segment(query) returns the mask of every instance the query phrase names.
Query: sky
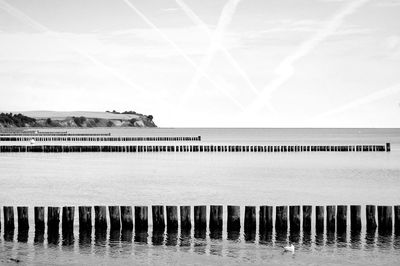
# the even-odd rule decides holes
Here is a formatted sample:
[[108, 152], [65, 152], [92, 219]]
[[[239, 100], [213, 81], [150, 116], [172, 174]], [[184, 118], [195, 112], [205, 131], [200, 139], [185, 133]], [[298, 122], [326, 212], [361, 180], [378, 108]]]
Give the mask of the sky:
[[57, 111], [79, 111], [132, 110], [146, 114], [152, 114], [157, 125], [164, 127], [400, 127], [400, 0], [67, 0], [0, 0], [0, 111], [52, 110]]

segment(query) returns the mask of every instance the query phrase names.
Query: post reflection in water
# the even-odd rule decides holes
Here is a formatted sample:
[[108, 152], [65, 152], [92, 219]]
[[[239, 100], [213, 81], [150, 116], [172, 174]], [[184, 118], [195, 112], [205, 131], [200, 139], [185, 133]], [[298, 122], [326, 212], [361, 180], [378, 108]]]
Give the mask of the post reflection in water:
[[176, 229], [172, 230], [168, 230], [167, 232], [166, 239], [166, 245], [169, 246], [177, 246], [178, 240], [178, 230]]
[[309, 232], [303, 232], [302, 244], [303, 248], [304, 249], [306, 250], [310, 250], [312, 241], [311, 240], [311, 233]]
[[350, 240], [351, 248], [354, 249], [360, 249], [361, 247], [361, 231], [359, 230], [352, 230], [350, 236]]
[[276, 231], [275, 240], [275, 245], [278, 246], [286, 246], [287, 242], [287, 230], [278, 230]]
[[107, 229], [105, 228], [96, 228], [95, 231], [95, 245], [98, 246], [106, 246], [107, 240]]
[[28, 240], [28, 234], [29, 230], [25, 229], [18, 229], [18, 232], [17, 241], [22, 243], [26, 243]]
[[48, 228], [47, 235], [47, 240], [49, 245], [58, 245], [59, 243], [60, 238], [59, 229], [60, 228], [57, 227], [53, 228]]
[[[53, 228], [47, 232], [47, 245], [39, 245], [45, 242], [45, 232], [41, 230], [17, 230], [9, 229], [4, 232], [4, 243], [33, 243], [35, 248], [54, 248], [60, 246], [64, 251], [73, 250], [78, 247], [80, 252], [101, 254], [111, 256], [117, 256], [121, 253], [132, 253], [132, 248], [136, 250], [135, 252], [156, 246], [176, 247], [176, 251], [184, 252], [189, 250], [199, 254], [209, 254], [221, 256], [235, 257], [240, 256], [241, 245], [252, 245], [256, 248], [263, 246], [273, 249], [285, 246], [289, 243], [295, 245], [299, 252], [306, 252], [315, 249], [327, 251], [332, 248], [370, 251], [375, 250], [400, 250], [400, 234], [397, 230], [393, 233], [374, 230], [363, 231], [359, 230], [349, 230], [349, 237], [345, 231], [339, 233], [330, 231], [325, 234], [321, 232], [278, 230], [264, 230], [258, 233], [254, 230], [232, 231], [224, 235], [221, 230], [208, 231], [204, 230], [155, 230], [151, 232], [151, 243], [148, 231], [119, 229], [109, 230], [105, 228], [94, 229], [92, 238], [92, 229], [72, 230], [63, 228], [60, 236], [58, 228]], [[133, 248], [136, 243], [138, 249]], [[31, 236], [33, 241], [28, 241]]]
[[143, 244], [147, 244], [148, 242], [148, 235], [147, 231], [141, 230], [135, 230], [134, 242], [136, 243]]
[[34, 237], [34, 243], [36, 244], [43, 243], [44, 241], [44, 230], [38, 229], [40, 230], [35, 230]]
[[324, 246], [324, 233], [320, 231], [318, 231], [315, 236], [315, 242], [316, 246]]
[[189, 230], [182, 229], [180, 235], [180, 246], [185, 247], [187, 247], [191, 245], [191, 231]]
[[336, 236], [337, 240], [337, 246], [340, 247], [346, 247], [347, 245], [347, 235], [346, 231], [342, 231], [344, 232], [337, 232]]
[[12, 242], [14, 239], [14, 228], [10, 228], [12, 229], [5, 229], [4, 236], [4, 240], [10, 242]]
[[162, 230], [153, 230], [152, 235], [152, 243], [154, 246], [163, 245], [164, 241], [165, 234], [163, 233], [166, 231]]
[[74, 234], [73, 230], [64, 230], [63, 228], [62, 233], [62, 245], [65, 246], [69, 246], [74, 244]]

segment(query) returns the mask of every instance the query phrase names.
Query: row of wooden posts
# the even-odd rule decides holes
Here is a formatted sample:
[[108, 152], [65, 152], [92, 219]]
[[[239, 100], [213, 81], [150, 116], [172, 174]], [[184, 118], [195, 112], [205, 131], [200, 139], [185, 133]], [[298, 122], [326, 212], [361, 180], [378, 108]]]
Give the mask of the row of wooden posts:
[[[259, 233], [270, 231], [275, 227], [275, 231], [285, 231], [298, 232], [302, 230], [310, 233], [312, 225], [313, 207], [305, 204], [302, 208], [302, 220], [300, 211], [302, 206], [276, 206], [275, 213], [275, 225], [273, 221], [273, 206], [259, 206]], [[107, 206], [94, 206], [94, 228], [104, 228], [109, 226], [113, 230], [118, 229], [129, 230], [148, 231], [148, 206], [123, 206], [108, 206], [109, 220], [108, 225]], [[189, 231], [192, 227], [192, 206], [179, 206], [180, 216], [178, 216], [178, 206], [169, 206], [156, 205], [151, 206], [153, 231], [164, 231], [166, 226], [168, 231], [178, 230], [179, 222], [181, 230]], [[393, 232], [393, 219], [396, 232], [400, 232], [400, 205], [394, 206], [394, 219], [393, 218], [393, 206], [384, 206], [366, 205], [366, 227], [367, 231], [375, 230], [378, 226], [379, 232]], [[347, 228], [348, 205], [332, 206], [315, 206], [315, 229], [317, 233], [324, 232], [324, 221], [326, 221], [326, 232], [346, 232]], [[209, 210], [209, 220], [208, 227], [210, 231], [222, 231], [223, 225], [223, 205], [210, 205]], [[240, 231], [241, 225], [241, 218], [240, 206], [227, 206], [227, 232]], [[194, 230], [207, 230], [207, 206], [194, 206]], [[87, 230], [92, 228], [92, 206], [78, 206], [80, 230]], [[256, 231], [256, 206], [246, 206], [244, 214], [244, 232], [250, 232]], [[62, 230], [73, 230], [75, 215], [75, 206], [70, 206], [62, 207]], [[60, 207], [48, 207], [47, 216], [47, 231], [58, 230], [60, 221]], [[361, 210], [361, 205], [350, 205], [350, 227], [352, 231], [360, 231], [362, 227]], [[28, 207], [19, 206], [17, 210], [19, 230], [29, 230]], [[45, 207], [34, 207], [34, 216], [35, 230], [45, 230]], [[5, 231], [14, 230], [14, 208], [9, 206], [3, 206]], [[376, 208], [378, 212], [378, 218], [376, 223]]]
[[44, 136], [111, 136], [111, 133], [68, 133], [67, 131], [63, 132], [46, 132], [28, 131], [25, 131], [21, 132], [0, 132], [0, 136], [5, 136], [9, 137], [16, 136], [27, 136], [31, 137]]
[[72, 141], [85, 142], [89, 141], [92, 142], [109, 142], [132, 141], [201, 141], [201, 136], [180, 136], [172, 137], [174, 136], [146, 137], [137, 137], [121, 136], [117, 137], [105, 136], [98, 137], [89, 135], [90, 136], [84, 136], [81, 135], [77, 136], [17, 136], [19, 137], [12, 136], [0, 137], [0, 141], [7, 142], [12, 142], [31, 141], [31, 140], [48, 142], [51, 141], [63, 141], [74, 142]]
[[298, 145], [290, 146], [285, 145], [265, 146], [220, 145], [181, 145], [177, 146], [171, 145], [148, 145], [116, 146], [108, 145], [104, 146], [96, 145], [91, 146], [81, 145], [75, 145], [73, 146], [67, 145], [4, 145], [0, 146], [0, 152], [37, 152], [54, 153], [81, 152], [379, 152], [390, 151], [390, 142], [385, 145], [357, 145], [335, 146], [300, 146]]

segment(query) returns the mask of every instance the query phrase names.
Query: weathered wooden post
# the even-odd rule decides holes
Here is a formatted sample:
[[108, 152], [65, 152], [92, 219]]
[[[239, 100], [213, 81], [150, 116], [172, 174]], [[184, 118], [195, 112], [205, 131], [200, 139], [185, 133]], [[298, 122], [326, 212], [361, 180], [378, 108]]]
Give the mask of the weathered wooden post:
[[[245, 206], [245, 213], [244, 228], [245, 234], [248, 235], [251, 233], [255, 232], [256, 228], [256, 207], [254, 206]], [[240, 219], [240, 216], [239, 217]]]
[[360, 231], [362, 226], [361, 221], [361, 206], [359, 205], [351, 205], [350, 208], [351, 227], [351, 231], [354, 232]]
[[211, 205], [210, 208], [210, 219], [209, 223], [210, 231], [222, 231], [223, 221], [223, 206], [221, 205]]
[[396, 205], [395, 207], [394, 205], [394, 217], [395, 223], [394, 221], [395, 232], [398, 236], [400, 232], [400, 205]]
[[58, 207], [48, 207], [48, 217], [47, 221], [48, 231], [57, 231], [58, 233], [60, 218], [60, 208]]
[[120, 207], [121, 213], [121, 220], [122, 230], [126, 230], [131, 231], [133, 228], [133, 214], [132, 207], [130, 206], [122, 206]]
[[378, 229], [380, 233], [390, 233], [392, 230], [392, 206], [378, 206]]
[[310, 233], [311, 231], [312, 224], [311, 222], [312, 210], [312, 206], [310, 205], [303, 205], [302, 209], [303, 211], [303, 232]]
[[29, 228], [28, 210], [28, 207], [24, 206], [19, 206], [17, 207], [18, 221], [18, 230], [28, 230]]
[[300, 206], [290, 206], [289, 209], [290, 232], [296, 232], [300, 231]]
[[240, 206], [233, 206], [229, 205], [228, 207], [227, 205], [227, 214], [228, 218], [227, 223], [227, 230], [228, 232], [235, 231], [240, 231], [240, 226], [241, 228], [240, 221]]
[[103, 229], [107, 228], [107, 210], [106, 212], [107, 207], [105, 206], [94, 206], [95, 214], [95, 228], [98, 229]]
[[147, 232], [148, 228], [148, 207], [146, 206], [135, 206], [135, 231], [138, 232]]
[[260, 206], [259, 217], [259, 228], [260, 234], [267, 231], [272, 231], [273, 225], [273, 207], [271, 206]]
[[92, 207], [90, 206], [79, 206], [79, 229], [82, 230], [91, 230], [92, 226]]
[[15, 227], [14, 222], [14, 210], [12, 206], [5, 206], [3, 207], [4, 219], [4, 230], [7, 231], [13, 231]]
[[169, 232], [173, 232], [178, 230], [178, 210], [177, 206], [166, 206], [167, 218], [167, 231]]
[[326, 206], [327, 217], [326, 221], [327, 223], [326, 227], [328, 232], [335, 232], [335, 224], [336, 206], [330, 205], [332, 206]]
[[64, 206], [62, 209], [62, 231], [73, 231], [74, 223], [74, 221], [75, 207], [71, 206], [72, 207], [68, 207]]
[[316, 232], [318, 233], [322, 233], [324, 230], [324, 206], [316, 206]]
[[34, 207], [34, 213], [35, 227], [35, 231], [44, 231], [45, 226], [44, 217], [44, 207]]
[[367, 205], [366, 208], [366, 225], [367, 231], [373, 231], [375, 230], [377, 226], [376, 219], [376, 206], [374, 205]]
[[390, 143], [386, 143], [386, 152], [390, 152], [391, 150], [391, 148]]
[[189, 206], [180, 206], [180, 217], [181, 227], [181, 231], [186, 231], [186, 232], [191, 230], [191, 207]]
[[276, 206], [276, 218], [275, 225], [276, 231], [286, 231], [288, 226], [288, 211], [287, 206]]
[[194, 206], [194, 226], [195, 230], [199, 231], [206, 230], [207, 226], [206, 213], [206, 206], [204, 205], [200, 205], [202, 206]]
[[338, 233], [342, 233], [346, 232], [347, 226], [347, 206], [345, 205], [338, 205], [337, 208], [337, 231]]
[[160, 205], [153, 205], [152, 208], [153, 229], [153, 231], [164, 231], [165, 229], [165, 225], [164, 210], [164, 206]]
[[121, 226], [120, 215], [120, 207], [118, 206], [109, 206], [109, 207], [110, 227], [112, 231], [119, 230]]

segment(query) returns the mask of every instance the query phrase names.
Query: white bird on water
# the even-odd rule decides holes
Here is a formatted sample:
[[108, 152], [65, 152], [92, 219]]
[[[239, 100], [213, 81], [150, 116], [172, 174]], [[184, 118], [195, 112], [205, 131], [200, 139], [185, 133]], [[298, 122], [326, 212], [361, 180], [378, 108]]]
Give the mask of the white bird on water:
[[289, 251], [293, 253], [294, 253], [295, 249], [293, 244], [289, 245], [291, 246], [286, 246], [284, 247], [284, 251]]

